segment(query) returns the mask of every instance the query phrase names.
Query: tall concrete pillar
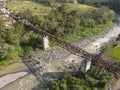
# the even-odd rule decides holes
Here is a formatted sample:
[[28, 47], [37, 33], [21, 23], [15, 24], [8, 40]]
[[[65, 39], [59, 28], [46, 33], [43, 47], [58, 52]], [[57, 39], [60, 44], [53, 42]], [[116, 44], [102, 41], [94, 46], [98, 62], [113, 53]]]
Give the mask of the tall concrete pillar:
[[44, 51], [48, 51], [50, 48], [49, 43], [49, 39], [47, 35], [43, 34], [42, 37], [43, 49]]
[[82, 64], [81, 65], [81, 72], [85, 73], [86, 72], [90, 69], [91, 64], [91, 60], [89, 61], [83, 60]]

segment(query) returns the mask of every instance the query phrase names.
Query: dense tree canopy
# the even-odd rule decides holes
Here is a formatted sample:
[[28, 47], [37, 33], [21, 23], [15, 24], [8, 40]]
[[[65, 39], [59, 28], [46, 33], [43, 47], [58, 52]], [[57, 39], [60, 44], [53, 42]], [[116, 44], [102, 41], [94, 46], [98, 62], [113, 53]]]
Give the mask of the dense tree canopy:
[[20, 34], [18, 33], [17, 32], [15, 29], [10, 29], [10, 30], [5, 28], [1, 28], [0, 31], [0, 48], [1, 46], [0, 53], [0, 60], [8, 59], [12, 60], [19, 59], [20, 51], [21, 51], [21, 47], [19, 46], [20, 38]]
[[89, 8], [85, 10], [79, 9], [74, 7], [77, 7], [73, 4], [63, 4], [62, 6], [57, 9], [52, 11], [46, 18], [45, 21], [46, 19], [45, 26], [45, 30], [47, 30], [53, 34], [60, 36], [63, 36], [67, 34], [72, 34], [81, 32], [87, 28], [93, 28], [98, 25], [108, 23], [106, 22], [111, 22], [114, 18], [114, 12], [105, 7], [97, 8]]
[[33, 33], [35, 32], [29, 31], [30, 29], [25, 25], [21, 22], [22, 23], [17, 23], [14, 25], [9, 29], [4, 27], [0, 28], [0, 67], [1, 65], [0, 69], [6, 65], [13, 62], [20, 60], [20, 58], [26, 55], [32, 51], [32, 50], [36, 50], [37, 48], [41, 48], [41, 35], [37, 34]]
[[120, 0], [110, 0], [110, 7], [116, 11], [116, 12], [120, 14]]
[[51, 5], [49, 6], [54, 5], [52, 4], [56, 2], [65, 3], [74, 3], [76, 1], [79, 3], [92, 5], [95, 6], [100, 6], [104, 5], [109, 7], [113, 9], [118, 13], [120, 13], [120, 7], [119, 9], [120, 4], [120, 0], [31, 0], [34, 1], [39, 2], [46, 5]]
[[2, 15], [0, 15], [0, 28], [4, 27], [5, 21]]
[[89, 71], [85, 74], [82, 75], [82, 74], [78, 76], [72, 76], [68, 74], [65, 74], [61, 79], [56, 82], [52, 82], [50, 88], [50, 90], [103, 90], [107, 87], [105, 86], [108, 86], [109, 81], [113, 79], [113, 75], [102, 67], [92, 66], [90, 70], [91, 71]]
[[98, 6], [104, 5], [109, 7], [116, 11], [118, 13], [120, 13], [120, 7], [119, 9], [120, 4], [120, 0], [76, 0], [80, 3], [89, 4], [89, 5]]

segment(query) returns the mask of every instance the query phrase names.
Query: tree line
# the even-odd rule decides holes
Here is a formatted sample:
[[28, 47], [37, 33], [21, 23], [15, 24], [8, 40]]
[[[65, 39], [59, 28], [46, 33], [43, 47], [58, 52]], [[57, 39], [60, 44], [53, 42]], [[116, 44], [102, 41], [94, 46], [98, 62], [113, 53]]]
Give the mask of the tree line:
[[120, 13], [120, 7], [119, 9], [120, 4], [120, 0], [77, 0], [78, 2], [83, 4], [87, 4], [99, 7], [100, 6], [104, 5], [109, 7], [110, 8], [114, 10], [118, 13]]
[[62, 37], [66, 36], [66, 34], [70, 34], [72, 35], [83, 32], [86, 29], [88, 29], [88, 31], [93, 32], [89, 30], [91, 29], [95, 29], [97, 27], [95, 26], [103, 25], [114, 20], [114, 12], [105, 7], [97, 8], [89, 8], [88, 10], [76, 9], [78, 8], [71, 10], [70, 7], [74, 8], [75, 5], [72, 6], [72, 4], [68, 5], [70, 4], [63, 4], [63, 5], [56, 9], [52, 11], [49, 15], [45, 17], [45, 24], [43, 28], [45, 28], [45, 30], [49, 30], [47, 31], [55, 35]]
[[106, 70], [105, 70], [104, 66], [92, 66], [91, 68], [87, 73], [83, 74], [79, 74], [75, 76], [73, 76], [69, 74], [65, 73], [64, 75], [60, 80], [56, 81], [52, 81], [50, 85], [50, 88], [47, 90], [103, 90], [109, 85], [109, 81], [110, 81], [114, 78], [113, 74], [109, 72]]
[[[41, 49], [42, 45], [41, 35], [38, 34], [31, 31], [30, 32], [30, 28], [23, 23], [22, 22], [16, 23], [12, 26], [10, 28], [6, 28], [4, 25], [6, 24], [2, 22], [0, 24], [1, 24], [0, 27], [0, 69], [4, 68], [5, 66], [9, 64], [17, 61], [29, 54], [31, 52], [35, 50]], [[0, 19], [1, 22], [3, 20], [1, 19]]]
[[[105, 5], [103, 6], [108, 6], [110, 8], [114, 10], [118, 13], [120, 13], [120, 7], [119, 9], [120, 4], [120, 0], [76, 0], [77, 2], [83, 4], [87, 4], [99, 7], [100, 6]], [[52, 6], [55, 2], [64, 3], [74, 3], [75, 0], [31, 0], [33, 1], [41, 3], [47, 5]]]

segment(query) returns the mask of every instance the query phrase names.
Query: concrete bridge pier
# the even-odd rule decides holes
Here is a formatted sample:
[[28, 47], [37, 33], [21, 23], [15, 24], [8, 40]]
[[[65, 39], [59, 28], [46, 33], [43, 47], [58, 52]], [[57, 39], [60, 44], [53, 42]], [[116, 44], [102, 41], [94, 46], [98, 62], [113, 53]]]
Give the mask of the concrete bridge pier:
[[43, 33], [42, 38], [43, 49], [44, 51], [48, 51], [50, 48], [49, 43], [49, 39], [47, 35]]
[[91, 64], [91, 60], [89, 61], [83, 60], [82, 64], [81, 65], [81, 72], [86, 73], [90, 68]]

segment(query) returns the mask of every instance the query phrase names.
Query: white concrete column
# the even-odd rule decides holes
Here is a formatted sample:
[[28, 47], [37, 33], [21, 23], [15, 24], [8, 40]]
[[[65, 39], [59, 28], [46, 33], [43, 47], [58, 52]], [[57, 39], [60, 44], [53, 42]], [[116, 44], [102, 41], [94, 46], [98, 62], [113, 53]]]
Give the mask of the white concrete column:
[[82, 64], [81, 65], [81, 72], [85, 73], [86, 72], [90, 69], [91, 64], [91, 60], [89, 61], [83, 60]]
[[42, 38], [43, 48], [44, 51], [48, 51], [50, 48], [49, 43], [49, 39], [47, 35], [43, 34]]

